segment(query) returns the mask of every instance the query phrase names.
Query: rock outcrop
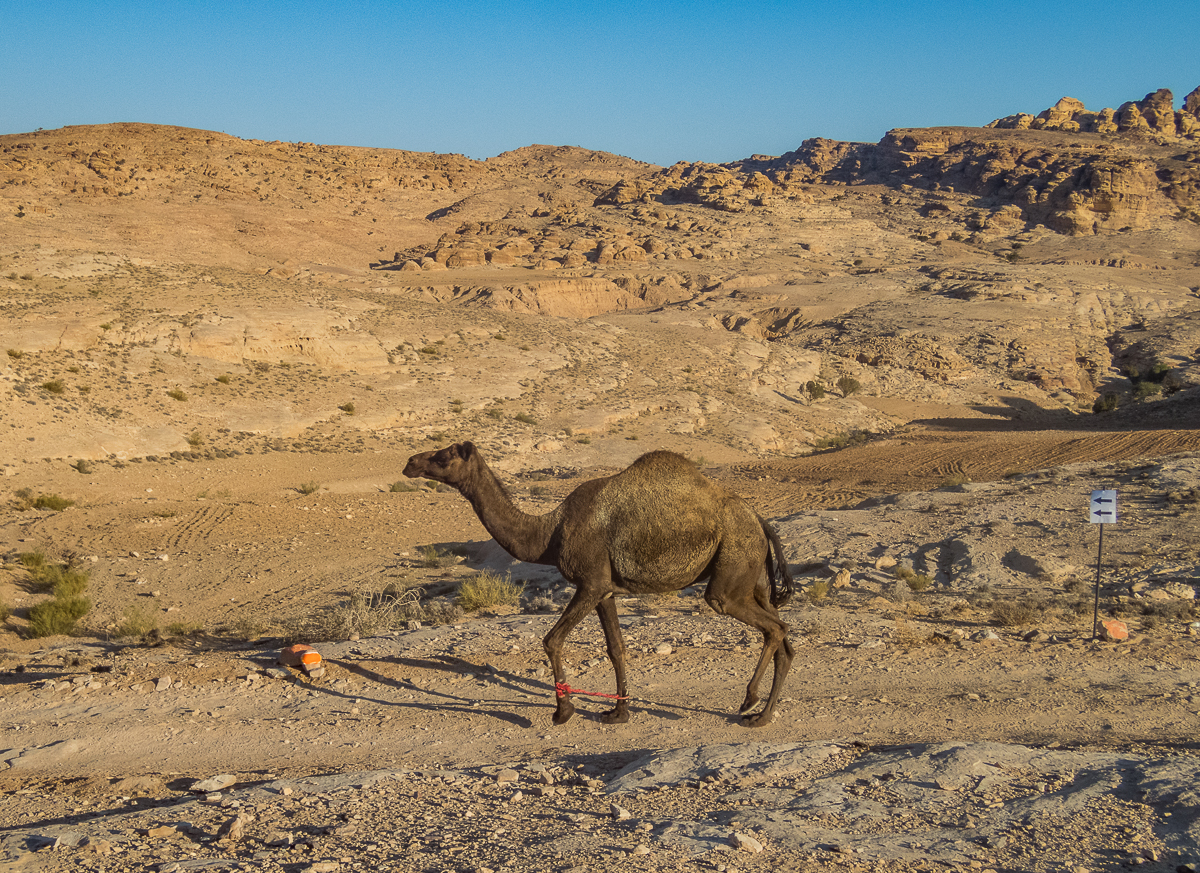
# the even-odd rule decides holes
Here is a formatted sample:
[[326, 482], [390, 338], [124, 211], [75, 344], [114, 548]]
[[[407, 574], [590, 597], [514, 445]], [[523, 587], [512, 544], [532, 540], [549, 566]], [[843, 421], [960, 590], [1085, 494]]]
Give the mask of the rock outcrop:
[[1117, 109], [1106, 108], [1095, 112], [1088, 111], [1081, 100], [1064, 96], [1052, 107], [1034, 116], [1021, 113], [992, 121], [987, 127], [999, 129], [1026, 129], [1109, 134], [1118, 133], [1141, 133], [1193, 139], [1200, 138], [1200, 86], [1185, 98], [1183, 108], [1177, 112], [1173, 109], [1173, 93], [1168, 89], [1159, 89], [1146, 95], [1142, 100], [1126, 102]]

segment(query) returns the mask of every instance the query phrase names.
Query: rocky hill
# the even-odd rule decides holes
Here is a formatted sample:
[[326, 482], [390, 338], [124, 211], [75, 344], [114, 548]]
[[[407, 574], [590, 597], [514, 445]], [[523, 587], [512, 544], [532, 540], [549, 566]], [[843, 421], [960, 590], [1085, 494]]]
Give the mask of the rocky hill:
[[[1039, 116], [977, 128], [896, 129], [874, 145], [811, 140], [787, 155], [662, 168], [577, 147], [530, 146], [483, 161], [395, 150], [249, 141], [218, 133], [135, 124], [77, 127], [0, 137], [0, 295], [0, 345], [10, 350], [2, 386], [6, 400], [52, 407], [0, 435], [6, 456], [105, 459], [190, 450], [185, 438], [200, 431], [230, 450], [234, 439], [324, 440], [348, 418], [338, 407], [353, 402], [352, 430], [456, 434], [466, 411], [476, 427], [506, 402], [540, 423], [519, 444], [562, 445], [563, 460], [607, 456], [576, 441], [586, 435], [602, 447], [623, 421], [637, 420], [643, 438], [704, 434], [708, 451], [800, 454], [822, 439], [852, 430], [889, 431], [926, 403], [1031, 416], [1090, 417], [1094, 403], [1187, 414], [1200, 372], [1199, 145], [1195, 137], [1196, 93], [1168, 120], [1160, 92], [1115, 116], [1115, 132], [1069, 101]], [[265, 367], [282, 376], [261, 403], [214, 396], [217, 376], [247, 378]], [[38, 386], [57, 380], [69, 401]]]

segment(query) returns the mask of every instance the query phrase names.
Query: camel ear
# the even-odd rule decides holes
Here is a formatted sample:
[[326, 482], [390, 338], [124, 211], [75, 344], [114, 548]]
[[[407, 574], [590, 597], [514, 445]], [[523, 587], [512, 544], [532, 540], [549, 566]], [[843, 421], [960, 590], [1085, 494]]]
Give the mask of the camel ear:
[[469, 441], [465, 441], [457, 446], [459, 456], [464, 460], [468, 460], [475, 454], [477, 450], [473, 443]]

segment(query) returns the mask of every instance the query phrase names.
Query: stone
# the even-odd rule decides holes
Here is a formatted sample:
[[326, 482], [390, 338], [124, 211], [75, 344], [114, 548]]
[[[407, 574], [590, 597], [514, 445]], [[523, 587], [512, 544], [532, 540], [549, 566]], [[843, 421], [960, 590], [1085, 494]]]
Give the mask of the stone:
[[660, 643], [654, 648], [654, 653], [660, 655], [668, 655], [673, 653], [673, 648], [670, 644], [664, 643]]
[[761, 853], [764, 849], [763, 845], [755, 838], [746, 834], [735, 831], [730, 834], [729, 841], [731, 845], [740, 850], [752, 853]]
[[110, 840], [99, 838], [85, 837], [80, 846], [87, 853], [103, 856], [111, 855], [114, 850], [114, 845]]
[[172, 677], [168, 676], [164, 676], [157, 679], [155, 683], [155, 691], [160, 692], [165, 691], [171, 688], [174, 681]]
[[254, 821], [254, 816], [249, 813], [243, 812], [226, 821], [218, 830], [216, 837], [217, 841], [226, 840], [233, 842], [240, 841], [244, 836], [245, 827]]
[[496, 775], [496, 782], [501, 784], [508, 783], [513, 783], [518, 781], [520, 777], [516, 770], [510, 768], [506, 768], [499, 771]]
[[193, 783], [190, 789], [193, 793], [202, 794], [206, 794], [214, 792], [219, 792], [231, 787], [236, 784], [237, 778], [232, 774], [219, 774]]
[[56, 849], [65, 848], [78, 848], [87, 841], [87, 837], [81, 832], [73, 831], [58, 834], [55, 838], [52, 848]]
[[634, 856], [643, 856], [651, 854], [651, 849], [647, 846], [643, 844], [640, 844], [630, 851], [630, 854]]
[[624, 821], [632, 818], [632, 813], [626, 809], [615, 803], [610, 803], [610, 813], [613, 819], [617, 821]]

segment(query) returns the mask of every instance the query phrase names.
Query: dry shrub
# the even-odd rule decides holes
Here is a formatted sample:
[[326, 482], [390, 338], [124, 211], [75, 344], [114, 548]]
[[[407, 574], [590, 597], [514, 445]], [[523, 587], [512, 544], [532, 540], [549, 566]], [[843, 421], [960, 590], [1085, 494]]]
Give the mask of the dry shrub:
[[519, 601], [523, 586], [507, 577], [502, 577], [494, 573], [482, 572], [469, 577], [461, 583], [456, 600], [459, 607], [465, 612], [472, 612], [482, 609], [498, 606], [515, 606]]
[[996, 600], [992, 605], [993, 619], [1003, 627], [1013, 627], [1038, 624], [1043, 618], [1047, 605], [1043, 600], [1034, 596], [1029, 596], [1016, 600]]
[[1175, 621], [1180, 621], [1192, 618], [1196, 605], [1195, 601], [1173, 600], [1154, 600], [1146, 599], [1138, 602], [1142, 615], [1147, 617], [1152, 616]]
[[443, 550], [434, 545], [429, 545], [418, 548], [420, 556], [418, 566], [428, 569], [439, 569], [457, 564], [458, 558], [448, 551]]
[[127, 638], [144, 639], [158, 629], [157, 619], [152, 615], [147, 613], [138, 607], [134, 607], [125, 612], [121, 620], [112, 630], [112, 635], [117, 638]]
[[935, 581], [929, 575], [918, 573], [911, 568], [903, 565], [897, 565], [893, 571], [894, 575], [907, 583], [909, 589], [914, 592], [919, 592], [928, 588]]
[[30, 509], [47, 509], [55, 511], [61, 511], [73, 505], [74, 501], [55, 494], [39, 494], [35, 496], [31, 488], [22, 488], [14, 491], [14, 506], [19, 511], [26, 511]]
[[169, 623], [166, 627], [166, 632], [168, 636], [177, 638], [186, 637], [200, 636], [205, 633], [203, 623], [196, 621], [179, 621]]
[[355, 591], [343, 602], [332, 608], [318, 612], [292, 624], [285, 636], [294, 641], [315, 642], [347, 640], [354, 636], [364, 637], [375, 636], [397, 630], [410, 621], [426, 618], [420, 602], [420, 590], [403, 583], [390, 583], [379, 591]]
[[895, 620], [895, 631], [894, 640], [895, 644], [907, 648], [913, 648], [943, 642], [935, 634], [923, 632], [921, 628], [909, 622], [904, 616], [897, 614]]
[[829, 595], [831, 588], [830, 582], [826, 580], [816, 580], [808, 588], [804, 590], [804, 594], [810, 602], [815, 604], [824, 601]]

